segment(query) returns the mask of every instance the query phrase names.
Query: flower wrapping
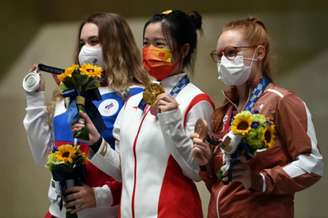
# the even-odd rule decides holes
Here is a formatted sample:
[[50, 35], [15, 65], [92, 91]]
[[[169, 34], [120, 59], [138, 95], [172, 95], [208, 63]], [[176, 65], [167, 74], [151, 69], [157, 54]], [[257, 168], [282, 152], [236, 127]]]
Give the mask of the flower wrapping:
[[[95, 124], [100, 133], [104, 127], [104, 125], [99, 117], [101, 117], [98, 111], [95, 107], [92, 102], [94, 100], [100, 100], [100, 94], [98, 88], [100, 85], [100, 79], [102, 75], [102, 68], [94, 65], [89, 64], [85, 64], [81, 66], [75, 64], [65, 69], [64, 73], [57, 76], [60, 81], [59, 87], [62, 94], [65, 99], [69, 121], [72, 124], [79, 122], [84, 124], [85, 120], [79, 116], [80, 112], [86, 112], [91, 118], [96, 117], [101, 122], [97, 122], [98, 125]], [[82, 141], [88, 141], [88, 131], [86, 127], [85, 127], [80, 130], [74, 133], [74, 138], [78, 138]]]

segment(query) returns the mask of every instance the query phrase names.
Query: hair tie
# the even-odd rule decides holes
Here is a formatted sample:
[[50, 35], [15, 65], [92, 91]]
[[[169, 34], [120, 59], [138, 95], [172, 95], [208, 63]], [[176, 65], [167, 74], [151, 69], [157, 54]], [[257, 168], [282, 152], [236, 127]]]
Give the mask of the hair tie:
[[168, 15], [174, 11], [170, 9], [168, 10], [162, 11], [161, 14]]

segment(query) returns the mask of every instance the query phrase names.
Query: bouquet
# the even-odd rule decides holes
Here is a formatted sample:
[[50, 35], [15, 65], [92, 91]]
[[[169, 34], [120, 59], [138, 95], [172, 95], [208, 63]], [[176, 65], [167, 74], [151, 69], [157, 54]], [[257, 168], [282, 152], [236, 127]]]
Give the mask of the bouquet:
[[[252, 158], [255, 154], [255, 153], [265, 149], [273, 147], [275, 143], [275, 135], [276, 137], [275, 125], [270, 121], [262, 114], [256, 113], [252, 113], [248, 111], [243, 111], [235, 115], [232, 122], [231, 127], [231, 131], [224, 136], [221, 144], [221, 148], [223, 149], [225, 157], [225, 161], [223, 165], [218, 173], [218, 177], [223, 180], [231, 180], [231, 169], [234, 164], [239, 162], [240, 156], [244, 155], [248, 159]], [[228, 179], [225, 176], [228, 170]]]
[[[102, 75], [102, 68], [94, 65], [89, 64], [85, 64], [81, 66], [75, 64], [65, 69], [64, 73], [57, 76], [60, 81], [59, 87], [62, 94], [65, 98], [67, 100], [66, 103], [67, 110], [71, 124], [79, 122], [84, 124], [85, 120], [79, 116], [79, 112], [90, 112], [85, 110], [87, 109], [93, 111], [93, 113], [97, 113], [98, 111], [92, 103], [91, 100], [100, 100], [100, 96], [98, 88], [100, 85], [100, 79]], [[80, 130], [74, 133], [74, 137], [83, 140], [88, 140], [88, 131], [86, 127], [85, 127]]]
[[[51, 172], [54, 180], [57, 185], [55, 185], [56, 189], [58, 188], [60, 193], [60, 197], [59, 208], [62, 209], [65, 192], [67, 188], [78, 185], [82, 185], [85, 181], [85, 163], [87, 158], [85, 154], [81, 152], [79, 146], [74, 146], [69, 144], [65, 144], [58, 147], [54, 146], [52, 150], [48, 156], [47, 166]], [[72, 214], [67, 211], [66, 214], [66, 218], [77, 218], [77, 214]]]

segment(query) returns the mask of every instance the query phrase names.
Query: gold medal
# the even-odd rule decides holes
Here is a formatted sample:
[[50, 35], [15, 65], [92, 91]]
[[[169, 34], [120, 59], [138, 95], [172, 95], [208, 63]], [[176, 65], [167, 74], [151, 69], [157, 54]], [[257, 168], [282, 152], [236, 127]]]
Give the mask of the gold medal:
[[146, 87], [143, 94], [143, 98], [146, 103], [152, 106], [156, 101], [158, 95], [165, 92], [163, 88], [157, 83], [152, 83]]

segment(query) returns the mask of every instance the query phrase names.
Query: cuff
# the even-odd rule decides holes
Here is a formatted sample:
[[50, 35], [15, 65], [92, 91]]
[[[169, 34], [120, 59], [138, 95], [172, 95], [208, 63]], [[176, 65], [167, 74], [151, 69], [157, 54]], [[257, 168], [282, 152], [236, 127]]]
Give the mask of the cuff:
[[180, 120], [182, 120], [182, 116], [180, 110], [178, 109], [174, 109], [176, 110], [172, 110], [164, 112], [158, 113], [158, 117], [160, 121], [160, 123], [166, 124], [175, 123]]
[[113, 200], [111, 191], [107, 185], [105, 185], [101, 187], [95, 187], [93, 188], [94, 190], [96, 202], [96, 207], [99, 208], [107, 207], [111, 207], [113, 203]]
[[93, 143], [95, 144], [90, 145], [90, 147], [94, 153], [97, 153], [103, 141], [102, 137], [100, 137], [97, 142]]

